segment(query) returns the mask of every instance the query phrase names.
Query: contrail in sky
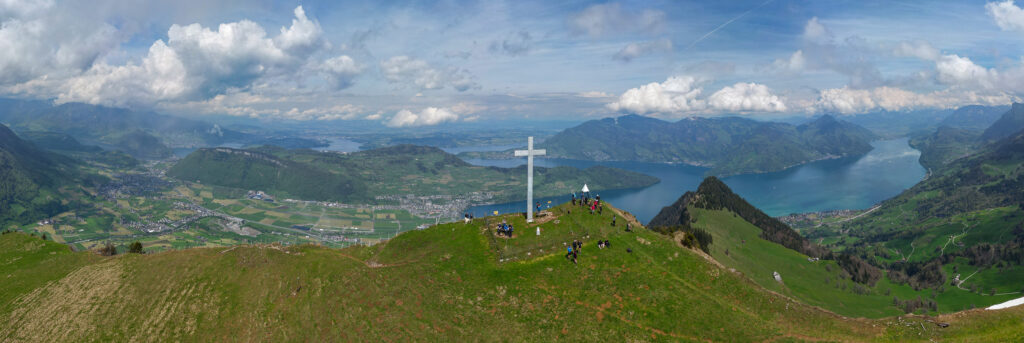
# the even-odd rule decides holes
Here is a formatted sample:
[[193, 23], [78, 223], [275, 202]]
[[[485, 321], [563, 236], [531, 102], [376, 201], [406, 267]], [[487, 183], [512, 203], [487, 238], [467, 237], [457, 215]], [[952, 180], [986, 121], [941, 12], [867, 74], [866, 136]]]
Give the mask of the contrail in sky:
[[752, 12], [766, 5], [775, 0], [767, 0], [759, 5], [727, 21], [722, 24], [694, 41], [687, 46], [685, 50], [688, 50], [698, 43], [705, 39], [714, 33], [735, 21]]

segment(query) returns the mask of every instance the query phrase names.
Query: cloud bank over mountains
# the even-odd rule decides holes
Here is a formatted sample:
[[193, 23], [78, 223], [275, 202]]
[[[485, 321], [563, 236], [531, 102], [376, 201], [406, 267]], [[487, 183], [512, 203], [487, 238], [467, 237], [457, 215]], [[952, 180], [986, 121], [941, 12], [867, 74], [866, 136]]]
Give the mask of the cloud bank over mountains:
[[[695, 4], [675, 3], [657, 8], [645, 3], [602, 2], [561, 5], [538, 1], [411, 5], [394, 3], [352, 4], [312, 0], [300, 6], [266, 3], [184, 1], [174, 5], [117, 0], [75, 1], [38, 1], [0, 0], [0, 96], [150, 109], [194, 115], [228, 115], [291, 120], [376, 120], [393, 127], [417, 127], [463, 121], [515, 118], [576, 120], [629, 113], [672, 118], [725, 115], [852, 114], [881, 110], [892, 111], [1018, 102], [1024, 94], [1024, 48], [1015, 43], [1024, 38], [1024, 10], [1012, 0], [972, 4], [941, 0], [926, 8], [892, 9], [883, 13], [867, 4], [804, 5], [771, 3]], [[949, 25], [948, 13], [957, 13], [958, 25]]]

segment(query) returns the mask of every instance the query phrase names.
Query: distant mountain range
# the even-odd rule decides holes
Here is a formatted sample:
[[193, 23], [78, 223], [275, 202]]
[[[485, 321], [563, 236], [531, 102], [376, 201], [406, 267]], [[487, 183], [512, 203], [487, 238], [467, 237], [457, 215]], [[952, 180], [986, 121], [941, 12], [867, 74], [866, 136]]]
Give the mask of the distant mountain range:
[[562, 131], [541, 144], [551, 157], [604, 161], [612, 160], [680, 163], [712, 167], [708, 174], [723, 175], [779, 171], [793, 166], [817, 160], [865, 154], [872, 149], [870, 141], [877, 137], [869, 130], [827, 115], [805, 124], [797, 126], [783, 123], [763, 122], [738, 117], [716, 118], [689, 118], [674, 122], [634, 115], [588, 121], [576, 127]]
[[[489, 192], [495, 195], [494, 201], [509, 201], [525, 199], [526, 167], [504, 168], [474, 166], [437, 148], [407, 145], [400, 145], [346, 154], [299, 149], [291, 150], [273, 147], [263, 147], [249, 150], [222, 148], [199, 149], [178, 162], [168, 171], [168, 175], [182, 180], [234, 188], [263, 190], [301, 199], [352, 202], [375, 202], [377, 196], [404, 195], [469, 194], [475, 192]], [[581, 170], [569, 167], [535, 168], [535, 191], [538, 197], [568, 194], [587, 182], [592, 190], [645, 187], [658, 182], [658, 178], [610, 167], [597, 166]]]
[[1010, 106], [992, 106], [968, 105], [957, 109], [939, 123], [940, 126], [944, 126], [972, 130], [984, 130], [993, 124], [1011, 108]]
[[147, 112], [78, 103], [69, 103], [53, 106], [45, 102], [4, 99], [0, 103], [0, 122], [6, 123], [17, 132], [46, 132], [67, 134], [83, 144], [95, 145], [110, 149], [121, 150], [137, 158], [148, 159], [157, 159], [171, 156], [171, 147], [193, 147], [217, 145], [227, 142], [246, 141], [252, 139], [247, 134], [222, 128], [217, 125], [201, 121]]
[[980, 148], [989, 143], [1008, 137], [1014, 133], [1024, 130], [1024, 104], [1013, 104], [1013, 106], [966, 106], [959, 109], [944, 120], [943, 125], [929, 133], [922, 133], [912, 136], [910, 142], [911, 146], [921, 151], [920, 163], [928, 169], [936, 169], [957, 159], [965, 157], [977, 152]]

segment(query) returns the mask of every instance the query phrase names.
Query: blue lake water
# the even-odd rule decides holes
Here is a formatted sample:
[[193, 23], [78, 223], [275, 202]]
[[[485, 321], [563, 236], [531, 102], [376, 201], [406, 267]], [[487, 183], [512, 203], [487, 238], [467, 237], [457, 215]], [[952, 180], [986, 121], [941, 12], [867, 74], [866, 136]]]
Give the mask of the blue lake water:
[[[906, 138], [873, 142], [874, 149], [864, 156], [814, 162], [774, 173], [731, 176], [723, 179], [728, 186], [751, 203], [772, 216], [837, 209], [863, 209], [896, 195], [917, 183], [926, 175], [926, 171], [919, 163], [920, 152], [910, 147]], [[658, 177], [662, 182], [646, 188], [593, 192], [614, 205], [632, 213], [642, 222], [646, 223], [664, 207], [674, 202], [686, 191], [695, 190], [704, 177], [705, 168], [682, 165], [634, 162], [601, 162], [539, 158], [534, 161], [538, 167], [569, 166], [584, 168], [595, 165], [602, 165], [635, 171]], [[468, 211], [480, 216], [498, 211], [503, 213], [524, 211], [524, 201], [470, 207]], [[525, 159], [507, 160], [491, 160], [467, 159], [469, 163], [488, 166], [514, 167], [525, 163]], [[537, 199], [546, 205], [549, 200], [554, 205], [569, 201], [568, 189], [565, 196]]]
[[495, 145], [473, 146], [456, 147], [452, 147], [440, 148], [444, 151], [451, 154], [458, 154], [464, 152], [485, 152], [502, 151], [511, 149], [516, 148], [525, 148], [523, 144], [510, 144], [506, 145]]
[[360, 150], [361, 143], [350, 140], [346, 138], [335, 137], [328, 139], [329, 145], [328, 147], [324, 147], [316, 148], [316, 150], [326, 151], [349, 152], [354, 152]]

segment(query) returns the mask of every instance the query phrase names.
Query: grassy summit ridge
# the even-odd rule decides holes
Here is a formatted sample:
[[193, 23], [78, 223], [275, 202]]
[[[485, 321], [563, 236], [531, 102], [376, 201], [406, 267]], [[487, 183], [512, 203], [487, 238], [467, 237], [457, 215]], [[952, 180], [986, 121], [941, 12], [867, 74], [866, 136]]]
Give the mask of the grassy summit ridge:
[[[541, 218], [542, 236], [553, 240], [535, 248], [534, 231], [515, 216], [482, 218], [471, 224], [453, 223], [405, 233], [383, 245], [336, 250], [312, 246], [249, 246], [171, 251], [152, 255], [125, 255], [105, 258], [88, 253], [70, 253], [61, 245], [20, 234], [0, 235], [0, 274], [15, 282], [0, 283], [0, 319], [8, 324], [0, 328], [0, 341], [127, 341], [379, 341], [383, 340], [452, 341], [606, 341], [865, 341], [949, 339], [1004, 340], [1021, 331], [1020, 309], [939, 317], [953, 326], [944, 330], [918, 317], [874, 321], [841, 317], [767, 291], [662, 235], [640, 229], [625, 233], [621, 216], [616, 227], [610, 227], [610, 216], [622, 213], [609, 206], [600, 215], [562, 204]], [[497, 252], [505, 243], [546, 251], [502, 263]], [[582, 239], [585, 243], [578, 265], [564, 259], [564, 247], [553, 242]], [[520, 231], [511, 239], [494, 237], [492, 225], [502, 220], [512, 222]], [[611, 249], [597, 249], [595, 239], [611, 240]]]

